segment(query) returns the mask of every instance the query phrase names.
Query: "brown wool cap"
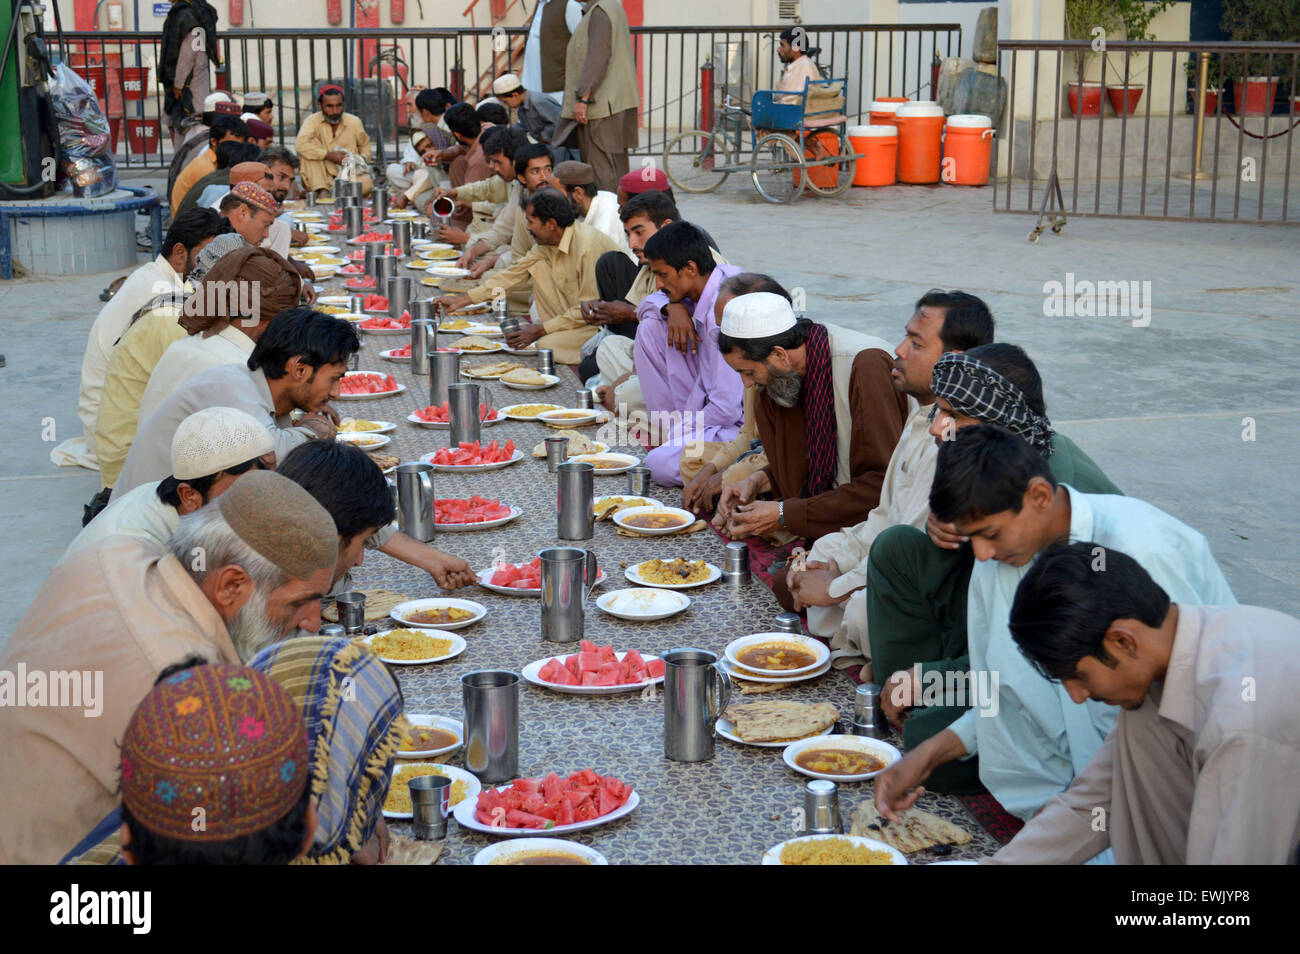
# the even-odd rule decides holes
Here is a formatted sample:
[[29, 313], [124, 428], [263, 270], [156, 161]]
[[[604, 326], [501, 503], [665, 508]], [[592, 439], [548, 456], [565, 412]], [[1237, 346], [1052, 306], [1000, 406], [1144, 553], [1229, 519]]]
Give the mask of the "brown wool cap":
[[329, 513], [299, 484], [272, 471], [252, 471], [241, 476], [217, 501], [218, 509], [237, 536], [263, 557], [295, 579], [305, 580], [321, 569], [333, 569], [337, 560], [338, 531]]
[[555, 165], [553, 171], [554, 177], [566, 186], [581, 184], [590, 184], [595, 182], [594, 168], [590, 164], [573, 160], [566, 160]]

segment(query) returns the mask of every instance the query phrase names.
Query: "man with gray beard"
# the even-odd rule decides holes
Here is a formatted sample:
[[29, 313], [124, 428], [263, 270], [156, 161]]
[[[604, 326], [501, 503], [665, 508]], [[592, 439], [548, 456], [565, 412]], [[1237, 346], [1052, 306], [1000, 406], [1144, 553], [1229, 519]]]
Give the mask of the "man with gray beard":
[[55, 567], [0, 655], [0, 671], [35, 673], [87, 671], [103, 674], [103, 712], [94, 718], [58, 699], [25, 698], [22, 705], [0, 707], [0, 763], [10, 769], [0, 774], [0, 863], [55, 863], [116, 804], [119, 761], [117, 745], [132, 714], [163, 668], [191, 655], [232, 664], [247, 662], [260, 650], [299, 629], [315, 632], [320, 624], [320, 599], [329, 589], [337, 557], [338, 537], [333, 518], [304, 488], [272, 471], [248, 472], [219, 498], [181, 520], [165, 556], [131, 538], [110, 536], [75, 553]]
[[[893, 388], [891, 348], [885, 340], [795, 316], [789, 301], [778, 294], [763, 292], [735, 297], [724, 306], [718, 345], [726, 361], [756, 391], [753, 404], [755, 424], [769, 462], [767, 467], [724, 491], [718, 503], [729, 535], [737, 540], [754, 535], [774, 536], [782, 542], [800, 538], [810, 541], [860, 522], [877, 505], [885, 472], [913, 401]], [[773, 587], [780, 600], [789, 601], [782, 574]]]

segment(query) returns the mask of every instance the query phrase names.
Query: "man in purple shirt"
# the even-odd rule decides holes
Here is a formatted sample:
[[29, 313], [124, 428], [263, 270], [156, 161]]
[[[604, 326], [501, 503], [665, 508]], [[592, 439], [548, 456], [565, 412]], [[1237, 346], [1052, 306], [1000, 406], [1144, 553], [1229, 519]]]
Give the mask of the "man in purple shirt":
[[[684, 447], [695, 442], [727, 442], [735, 437], [743, 421], [743, 382], [723, 359], [717, 346], [718, 328], [713, 318], [714, 302], [724, 280], [745, 270], [739, 266], [715, 264], [709, 241], [699, 227], [681, 221], [668, 223], [646, 242], [643, 253], [660, 290], [644, 298], [637, 310], [638, 323], [633, 356], [651, 423], [651, 431], [660, 444], [648, 454], [646, 461], [657, 484], [681, 487], [680, 458]], [[699, 347], [683, 354], [669, 344], [665, 308], [670, 302], [683, 304], [694, 321]]]

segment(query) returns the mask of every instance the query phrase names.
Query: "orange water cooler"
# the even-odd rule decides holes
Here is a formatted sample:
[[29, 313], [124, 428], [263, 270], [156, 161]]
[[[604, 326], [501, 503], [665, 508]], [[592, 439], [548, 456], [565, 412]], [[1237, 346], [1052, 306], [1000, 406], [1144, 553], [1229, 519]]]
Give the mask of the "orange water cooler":
[[887, 97], [871, 101], [868, 108], [870, 125], [893, 125], [897, 108], [902, 104], [911, 101], [905, 97]]
[[977, 114], [956, 114], [947, 118], [943, 149], [942, 178], [945, 183], [978, 186], [987, 185], [990, 173], [992, 140], [995, 133], [991, 117]]
[[847, 136], [855, 152], [863, 157], [856, 160], [853, 186], [873, 186], [895, 185], [898, 142], [897, 129], [891, 125], [848, 126]]
[[930, 101], [919, 101], [901, 104], [895, 112], [895, 123], [898, 129], [898, 182], [911, 184], [932, 184], [940, 181], [944, 112], [938, 104]]

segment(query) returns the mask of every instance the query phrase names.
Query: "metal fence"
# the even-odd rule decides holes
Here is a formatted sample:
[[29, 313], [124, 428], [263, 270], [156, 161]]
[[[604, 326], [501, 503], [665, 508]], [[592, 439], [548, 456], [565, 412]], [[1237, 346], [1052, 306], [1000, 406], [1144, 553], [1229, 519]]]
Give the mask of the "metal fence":
[[[1000, 73], [1008, 83], [1008, 103], [994, 157], [999, 176], [994, 193], [995, 212], [1039, 213], [1040, 221], [1058, 210], [1070, 215], [1190, 221], [1243, 221], [1295, 225], [1300, 219], [1294, 211], [1295, 183], [1300, 180], [1300, 150], [1295, 144], [1300, 85], [1300, 43], [1114, 42], [1098, 53], [1088, 41], [1003, 41], [999, 43]], [[1101, 78], [1085, 82], [1085, 70], [1101, 61]]]
[[[494, 76], [517, 66], [525, 28], [314, 30], [293, 31], [231, 30], [220, 35], [225, 70], [213, 88], [269, 92], [277, 101], [274, 123], [280, 143], [291, 144], [303, 119], [316, 109], [313, 89], [324, 79], [343, 82], [351, 95], [348, 109], [361, 115], [376, 141], [390, 143], [406, 124], [403, 97], [408, 85], [447, 86], [458, 98], [487, 96]], [[783, 66], [776, 53], [779, 33], [787, 24], [749, 27], [633, 27], [641, 90], [639, 155], [660, 155], [667, 141], [680, 130], [695, 128], [724, 94], [749, 100], [754, 90], [775, 87]], [[931, 98], [939, 59], [961, 53], [960, 24], [804, 25], [810, 47], [821, 47], [816, 59], [824, 75], [847, 78], [847, 113], [864, 116], [872, 99], [883, 96]], [[61, 38], [71, 65], [94, 82], [114, 128], [119, 165], [128, 168], [161, 167], [170, 162], [170, 137], [155, 69], [160, 36], [152, 33], [73, 33]]]

